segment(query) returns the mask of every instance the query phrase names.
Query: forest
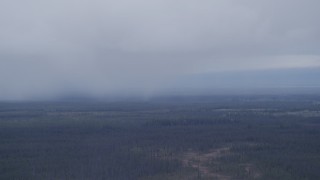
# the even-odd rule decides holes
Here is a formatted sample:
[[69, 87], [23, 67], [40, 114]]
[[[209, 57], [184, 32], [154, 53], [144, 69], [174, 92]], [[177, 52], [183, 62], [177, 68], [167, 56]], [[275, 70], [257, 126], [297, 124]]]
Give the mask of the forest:
[[221, 180], [244, 179], [315, 180], [320, 178], [320, 96], [314, 95], [262, 95], [256, 96], [250, 95], [233, 96], [172, 97], [153, 98], [146, 100], [92, 101], [21, 102], [0, 102], [0, 179], [7, 180], [119, 180], [192, 180], [223, 179]]

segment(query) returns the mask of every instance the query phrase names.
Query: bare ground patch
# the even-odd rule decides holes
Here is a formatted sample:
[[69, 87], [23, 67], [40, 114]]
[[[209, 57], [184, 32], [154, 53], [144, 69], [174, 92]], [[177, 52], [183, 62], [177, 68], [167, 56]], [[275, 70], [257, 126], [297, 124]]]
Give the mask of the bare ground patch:
[[226, 175], [215, 172], [210, 169], [207, 164], [211, 161], [226, 154], [230, 151], [230, 147], [223, 147], [221, 148], [213, 149], [206, 153], [200, 153], [189, 150], [189, 152], [185, 153], [183, 157], [182, 158], [182, 162], [185, 167], [191, 167], [198, 170], [198, 176], [205, 178], [227, 180], [231, 179], [231, 177]]
[[[197, 152], [190, 150], [183, 155], [181, 159], [182, 163], [184, 167], [192, 168], [197, 170], [197, 175], [193, 179], [200, 179], [198, 178], [207, 179], [229, 180], [234, 179], [259, 179], [261, 176], [261, 174], [252, 163], [240, 163], [235, 166], [246, 178], [242, 178], [236, 177], [232, 174], [227, 174], [222, 172], [216, 169], [222, 164], [226, 162], [221, 162], [220, 158], [231, 155], [230, 148], [229, 146], [225, 146], [227, 147], [216, 148], [204, 153]], [[215, 167], [210, 166], [210, 164], [215, 166]]]

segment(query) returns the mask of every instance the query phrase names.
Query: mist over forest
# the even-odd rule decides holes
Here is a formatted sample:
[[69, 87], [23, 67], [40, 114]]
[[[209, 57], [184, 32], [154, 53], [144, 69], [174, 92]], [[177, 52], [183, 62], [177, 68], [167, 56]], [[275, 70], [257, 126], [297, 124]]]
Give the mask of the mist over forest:
[[307, 87], [319, 87], [319, 77], [320, 57], [319, 52], [320, 42], [319, 4], [318, 0], [284, 0], [280, 2], [275, 0], [217, 0], [213, 1], [205, 0], [200, 2], [192, 0], [182, 1], [156, 0], [151, 2], [146, 0], [131, 1], [125, 0], [115, 1], [85, 0], [81, 1], [67, 0], [59, 0], [50, 2], [37, 0], [26, 1], [20, 0], [2, 0], [0, 4], [0, 100], [11, 100], [53, 99], [74, 94], [98, 98], [120, 96], [134, 96], [147, 97], [172, 92], [200, 94], [223, 88], [233, 89], [256, 88]]
[[320, 5], [320, 0], [97, 0], [0, 0], [0, 180], [316, 180], [320, 179]]

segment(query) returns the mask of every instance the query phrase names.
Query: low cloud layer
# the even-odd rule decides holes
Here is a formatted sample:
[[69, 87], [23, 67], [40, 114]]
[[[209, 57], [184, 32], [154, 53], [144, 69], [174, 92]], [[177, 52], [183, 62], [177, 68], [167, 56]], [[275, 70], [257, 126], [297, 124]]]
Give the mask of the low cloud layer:
[[284, 0], [280, 1], [272, 0], [182, 0], [138, 0], [134, 1], [126, 0], [108, 1], [96, 0], [62, 0], [50, 1], [32, 0], [28, 1], [20, 0], [1, 0], [0, 8], [0, 99], [4, 100], [13, 99], [26, 99], [34, 97], [43, 97], [58, 96], [65, 93], [81, 93], [98, 96], [117, 94], [153, 94], [169, 87], [175, 80], [193, 74], [273, 69], [307, 68], [320, 66], [320, 10], [320, 0]]

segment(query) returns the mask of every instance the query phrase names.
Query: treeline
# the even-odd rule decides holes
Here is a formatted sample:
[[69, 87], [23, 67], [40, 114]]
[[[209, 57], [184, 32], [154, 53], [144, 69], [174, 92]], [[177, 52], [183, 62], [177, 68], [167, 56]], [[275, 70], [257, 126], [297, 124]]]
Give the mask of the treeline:
[[[316, 112], [306, 116], [308, 112], [320, 111], [319, 104], [317, 98], [285, 97], [278, 99], [274, 97], [233, 97], [225, 99], [192, 101], [177, 101], [173, 102], [156, 100], [151, 102], [109, 103], [39, 103], [9, 104], [1, 103], [0, 122], [0, 179], [110, 179], [114, 180], [137, 179], [183, 179], [187, 177], [196, 179], [205, 178], [196, 168], [187, 166], [181, 161], [186, 152], [209, 153], [214, 149], [225, 147], [229, 147], [230, 151], [222, 156], [210, 161], [206, 164], [209, 170], [237, 179], [320, 179], [320, 174], [318, 170], [320, 166], [320, 122]], [[305, 114], [293, 113], [301, 111]]]

